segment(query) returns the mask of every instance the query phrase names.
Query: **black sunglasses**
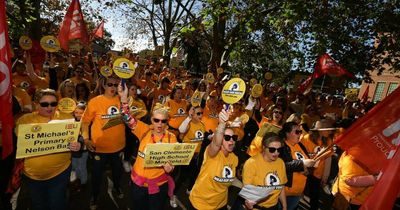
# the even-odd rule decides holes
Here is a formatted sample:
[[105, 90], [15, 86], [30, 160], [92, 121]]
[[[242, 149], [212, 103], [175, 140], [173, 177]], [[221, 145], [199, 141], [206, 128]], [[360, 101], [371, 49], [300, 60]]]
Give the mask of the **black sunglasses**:
[[300, 134], [302, 134], [302, 130], [296, 130], [295, 133], [299, 135]]
[[227, 141], [231, 141], [229, 140], [233, 139], [233, 141], [237, 141], [238, 139], [238, 135], [231, 135], [233, 136], [229, 135], [224, 135], [224, 140]]
[[39, 103], [41, 107], [49, 107], [47, 106], [56, 107], [58, 104], [58, 102], [41, 102]]
[[160, 122], [164, 124], [167, 123], [167, 119], [161, 119], [153, 118], [153, 121], [156, 123], [160, 123], [158, 122], [162, 121]]
[[273, 113], [279, 114], [282, 115], [284, 113], [281, 111], [274, 111]]
[[277, 150], [278, 153], [282, 153], [283, 147], [278, 148], [272, 147], [268, 147], [269, 154], [270, 153], [275, 153]]
[[203, 112], [197, 112], [196, 115], [199, 116], [203, 114]]
[[106, 85], [109, 87], [115, 86], [113, 87], [118, 87], [119, 84], [108, 83]]

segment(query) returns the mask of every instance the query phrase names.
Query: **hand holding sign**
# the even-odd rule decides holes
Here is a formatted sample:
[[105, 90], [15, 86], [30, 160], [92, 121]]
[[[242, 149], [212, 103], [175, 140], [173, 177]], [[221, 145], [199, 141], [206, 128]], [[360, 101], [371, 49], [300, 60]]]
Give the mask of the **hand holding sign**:
[[129, 60], [125, 58], [119, 58], [115, 60], [113, 64], [113, 70], [116, 75], [122, 79], [122, 85], [124, 88], [125, 80], [123, 79], [128, 79], [132, 77], [135, 73], [135, 65]]

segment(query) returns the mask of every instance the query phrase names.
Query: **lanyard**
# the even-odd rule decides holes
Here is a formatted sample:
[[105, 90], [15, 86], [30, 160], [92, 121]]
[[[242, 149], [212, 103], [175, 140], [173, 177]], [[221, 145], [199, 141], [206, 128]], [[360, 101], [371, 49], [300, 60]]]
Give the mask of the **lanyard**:
[[[152, 142], [155, 143], [156, 143], [155, 138], [153, 132], [151, 135]], [[162, 142], [163, 137], [164, 139], [165, 134], [165, 132], [161, 137], [159, 141], [160, 142]]]

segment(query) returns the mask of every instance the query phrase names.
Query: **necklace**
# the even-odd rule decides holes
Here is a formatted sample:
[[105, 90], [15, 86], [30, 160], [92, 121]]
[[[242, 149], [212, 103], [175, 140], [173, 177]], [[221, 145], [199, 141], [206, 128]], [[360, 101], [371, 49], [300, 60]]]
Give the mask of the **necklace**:
[[[151, 137], [153, 143], [158, 143], [155, 141], [155, 137], [153, 133], [152, 132]], [[163, 133], [163, 134], [159, 140], [158, 144], [159, 143], [162, 142], [163, 137], [164, 139], [165, 133]]]

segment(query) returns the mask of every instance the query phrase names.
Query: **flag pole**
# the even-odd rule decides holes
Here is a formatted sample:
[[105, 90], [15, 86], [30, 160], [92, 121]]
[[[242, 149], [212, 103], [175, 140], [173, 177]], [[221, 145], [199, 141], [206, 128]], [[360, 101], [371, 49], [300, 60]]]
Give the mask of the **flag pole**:
[[324, 75], [323, 80], [321, 86], [321, 92], [322, 92], [325, 80], [326, 75]]

